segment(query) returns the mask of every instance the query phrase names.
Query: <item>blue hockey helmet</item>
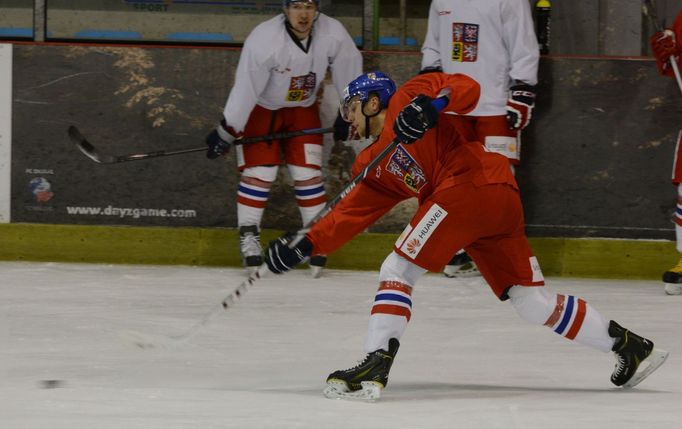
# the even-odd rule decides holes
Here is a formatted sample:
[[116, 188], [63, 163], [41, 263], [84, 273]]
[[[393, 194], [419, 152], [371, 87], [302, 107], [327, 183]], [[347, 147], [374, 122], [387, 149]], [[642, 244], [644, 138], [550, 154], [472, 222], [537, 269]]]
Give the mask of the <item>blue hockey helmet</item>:
[[379, 71], [363, 74], [348, 84], [344, 90], [343, 99], [341, 103], [341, 113], [345, 120], [347, 120], [350, 102], [354, 100], [360, 101], [363, 105], [369, 99], [370, 95], [374, 94], [379, 98], [382, 109], [387, 107], [390, 99], [396, 90], [396, 86], [393, 80], [387, 75]]

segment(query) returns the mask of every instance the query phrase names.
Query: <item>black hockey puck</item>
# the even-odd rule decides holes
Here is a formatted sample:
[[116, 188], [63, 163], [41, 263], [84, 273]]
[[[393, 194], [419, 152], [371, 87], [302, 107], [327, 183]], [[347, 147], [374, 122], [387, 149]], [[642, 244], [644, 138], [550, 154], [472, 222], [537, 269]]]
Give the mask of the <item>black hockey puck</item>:
[[46, 389], [52, 389], [62, 387], [64, 383], [62, 380], [56, 380], [53, 379], [49, 380], [41, 380], [39, 384], [41, 388]]

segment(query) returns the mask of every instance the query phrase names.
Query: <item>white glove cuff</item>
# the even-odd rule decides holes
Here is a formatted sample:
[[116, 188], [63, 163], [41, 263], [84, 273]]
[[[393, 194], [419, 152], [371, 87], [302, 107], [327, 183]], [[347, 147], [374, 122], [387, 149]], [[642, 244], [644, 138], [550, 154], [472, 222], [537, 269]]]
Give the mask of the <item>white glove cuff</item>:
[[236, 139], [237, 138], [233, 135], [227, 130], [226, 130], [222, 124], [220, 124], [217, 128], [218, 136], [223, 140], [228, 143], [233, 143]]

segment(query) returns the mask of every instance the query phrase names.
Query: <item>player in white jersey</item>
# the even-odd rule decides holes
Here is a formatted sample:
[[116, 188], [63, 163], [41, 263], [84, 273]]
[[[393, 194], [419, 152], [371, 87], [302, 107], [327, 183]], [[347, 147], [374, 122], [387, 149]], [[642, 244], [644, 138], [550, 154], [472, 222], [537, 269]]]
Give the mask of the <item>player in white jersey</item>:
[[[362, 72], [362, 57], [350, 36], [341, 23], [319, 12], [318, 0], [283, 0], [283, 13], [256, 26], [246, 39], [237, 68], [234, 85], [227, 100], [221, 124], [205, 139], [209, 147], [207, 156], [213, 159], [225, 154], [238, 138], [321, 127], [317, 99], [318, 90], [329, 68], [336, 88], [340, 94], [347, 84]], [[306, 135], [281, 141], [276, 140], [245, 145], [235, 145], [237, 162], [241, 175], [237, 199], [237, 213], [240, 236], [240, 248], [245, 267], [252, 271], [262, 264], [262, 251], [260, 241], [260, 225], [271, 187], [276, 179], [279, 165], [283, 161], [287, 164], [294, 183], [296, 200], [305, 226], [327, 202], [321, 170], [323, 140], [321, 135]], [[317, 254], [310, 262], [314, 276], [319, 276], [327, 258]]]
[[[679, 70], [682, 70], [682, 10], [680, 10], [671, 28], [656, 32], [650, 39], [652, 49], [660, 74], [677, 80], [678, 85], [682, 91], [682, 79], [679, 74]], [[664, 291], [670, 295], [682, 295], [682, 130], [678, 133], [673, 166], [672, 183], [676, 186], [678, 195], [677, 206], [674, 216], [677, 249], [680, 254], [680, 258], [677, 265], [663, 273]]]
[[[539, 57], [539, 50], [528, 0], [432, 0], [429, 13], [427, 33], [422, 48], [422, 72], [435, 71], [466, 74], [476, 80], [481, 85], [481, 96], [477, 107], [467, 115], [457, 117], [457, 130], [466, 140], [479, 141], [490, 151], [499, 153], [507, 157], [512, 166], [520, 162], [520, 131], [528, 125], [534, 105]], [[459, 252], [443, 270], [447, 277], [463, 277], [478, 274], [478, 269], [465, 252]]]

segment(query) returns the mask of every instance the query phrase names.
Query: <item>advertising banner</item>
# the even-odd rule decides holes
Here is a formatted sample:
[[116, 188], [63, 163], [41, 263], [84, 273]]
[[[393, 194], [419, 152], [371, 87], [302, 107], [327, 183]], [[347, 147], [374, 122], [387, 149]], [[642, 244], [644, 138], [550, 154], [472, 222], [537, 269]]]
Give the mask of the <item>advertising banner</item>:
[[[114, 164], [99, 164], [84, 156], [70, 139], [67, 130], [75, 125], [100, 154], [108, 156], [163, 150], [177, 150], [202, 146], [207, 133], [217, 125], [233, 82], [240, 51], [235, 49], [214, 49], [16, 45], [14, 51], [11, 218], [13, 222], [153, 226], [237, 227], [236, 200], [239, 178], [234, 151], [223, 159], [209, 160], [201, 152]], [[673, 239], [674, 233], [671, 217], [677, 196], [670, 182], [670, 171], [682, 108], [674, 81], [659, 77], [652, 59], [542, 57], [537, 102], [531, 123], [522, 134], [521, 163], [516, 169], [529, 236], [586, 236]], [[262, 227], [293, 231], [301, 224], [289, 175], [284, 168], [271, 191]], [[420, 54], [364, 52], [364, 69], [388, 72], [399, 85], [419, 73]], [[355, 152], [339, 144], [327, 149], [326, 194], [332, 199], [349, 179]], [[374, 232], [400, 232], [414, 213], [414, 200], [393, 211], [370, 229]]]

